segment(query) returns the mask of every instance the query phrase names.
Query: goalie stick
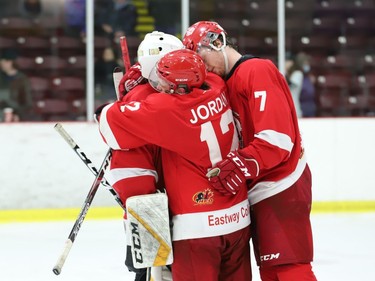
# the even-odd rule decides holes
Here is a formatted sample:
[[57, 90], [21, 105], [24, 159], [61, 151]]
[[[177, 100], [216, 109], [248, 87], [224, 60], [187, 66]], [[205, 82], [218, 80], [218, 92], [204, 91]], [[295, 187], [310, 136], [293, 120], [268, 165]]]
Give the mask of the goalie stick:
[[[129, 70], [131, 66], [130, 59], [127, 42], [126, 37], [127, 36], [124, 36], [120, 37], [120, 44], [122, 57], [124, 65], [125, 73]], [[154, 280], [151, 275], [151, 268], [147, 266], [146, 281]], [[114, 73], [114, 80], [116, 89], [118, 89], [118, 83], [116, 86], [116, 77]]]
[[103, 161], [96, 177], [90, 189], [78, 216], [65, 244], [65, 246], [62, 253], [52, 271], [57, 275], [59, 275], [70, 251], [73, 244], [83, 222], [90, 207], [94, 197], [102, 180], [103, 180], [105, 171], [109, 164], [111, 156], [111, 150], [108, 150]]
[[126, 36], [122, 36], [121, 38], [120, 36], [120, 45], [121, 49], [122, 57], [124, 64], [125, 71], [126, 73], [129, 69], [131, 65], [130, 60], [128, 48], [126, 38]]
[[[125, 73], [129, 70], [130, 66], [130, 61], [128, 48], [126, 38], [127, 37], [124, 36], [120, 37], [120, 45], [122, 57], [124, 65]], [[116, 94], [117, 100], [120, 100], [119, 85], [121, 80], [123, 76], [123, 73], [120, 67], [116, 67], [113, 71], [113, 80]]]
[[[110, 162], [111, 154], [111, 148], [107, 152], [105, 157], [87, 196], [79, 214], [65, 244], [64, 249], [56, 264], [53, 269], [53, 271], [56, 275], [60, 274], [67, 257], [83, 222], [90, 207], [94, 197], [102, 181], [105, 181], [104, 176], [105, 171], [108, 166]], [[130, 61], [127, 44], [125, 35], [120, 38], [120, 43], [125, 70], [126, 72], [130, 67]], [[114, 79], [116, 92], [118, 88], [117, 82], [119, 78]], [[69, 145], [75, 144], [74, 147], [78, 147], [70, 137]], [[96, 171], [92, 170], [93, 166], [89, 165], [88, 166], [88, 162], [84, 161], [91, 171]], [[82, 154], [78, 154], [77, 150], [75, 149], [76, 153], [80, 156], [81, 159]], [[65, 136], [69, 136], [67, 133]], [[69, 141], [69, 138], [65, 140]]]
[[[61, 123], [56, 123], [54, 127], [56, 130], [63, 138], [69, 145], [84, 163], [95, 176], [99, 175], [98, 174], [98, 169], [94, 166], [92, 162], [81, 149], [78, 145], [63, 127]], [[104, 179], [101, 183], [111, 192], [111, 193], [114, 197], [117, 203], [125, 210], [123, 203], [116, 192], [108, 182]]]

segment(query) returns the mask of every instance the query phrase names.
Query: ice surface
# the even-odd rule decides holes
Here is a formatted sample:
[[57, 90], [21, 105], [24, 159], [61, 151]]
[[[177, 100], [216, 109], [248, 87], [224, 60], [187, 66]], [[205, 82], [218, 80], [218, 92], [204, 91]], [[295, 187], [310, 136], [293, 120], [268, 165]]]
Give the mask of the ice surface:
[[[101, 221], [87, 220], [83, 223], [60, 275], [58, 277], [51, 271], [61, 253], [74, 222], [22, 223], [0, 224], [0, 281], [72, 281], [133, 280], [133, 274], [128, 272], [124, 265], [125, 241], [122, 219]], [[363, 214], [312, 214], [312, 221], [314, 233], [315, 253], [314, 270], [319, 281], [339, 280], [343, 281], [362, 280], [360, 281], [374, 280], [375, 266], [375, 245], [374, 241], [375, 233], [375, 213], [367, 213]], [[253, 281], [260, 280], [255, 264], [253, 264]]]

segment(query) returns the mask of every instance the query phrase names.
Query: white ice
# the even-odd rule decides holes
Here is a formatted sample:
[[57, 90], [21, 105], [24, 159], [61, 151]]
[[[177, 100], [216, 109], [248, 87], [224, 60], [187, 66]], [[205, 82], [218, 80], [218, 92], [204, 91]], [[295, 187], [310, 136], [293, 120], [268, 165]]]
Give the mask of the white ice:
[[[124, 256], [125, 242], [122, 221], [118, 220], [98, 221], [88, 220], [84, 221], [60, 275], [54, 275], [52, 269], [61, 253], [66, 240], [74, 222], [22, 223], [0, 224], [0, 281], [100, 281], [104, 280], [121, 281], [133, 281], [133, 275], [124, 267]], [[374, 241], [375, 233], [375, 213], [364, 213], [360, 214], [312, 214], [315, 250], [315, 259], [313, 265], [316, 276], [321, 281], [331, 281], [335, 280], [346, 281], [358, 280], [365, 281], [375, 280], [375, 245]], [[260, 280], [255, 264], [253, 264], [253, 281]]]

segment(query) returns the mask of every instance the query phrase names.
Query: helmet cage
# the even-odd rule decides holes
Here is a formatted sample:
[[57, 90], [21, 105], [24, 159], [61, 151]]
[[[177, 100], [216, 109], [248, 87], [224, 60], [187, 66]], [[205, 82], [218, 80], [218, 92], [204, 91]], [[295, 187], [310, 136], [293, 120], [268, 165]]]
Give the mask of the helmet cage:
[[[219, 51], [226, 47], [226, 36], [224, 32], [217, 33], [209, 31], [201, 40], [197, 45], [197, 52], [199, 52], [201, 47], [206, 47], [211, 48], [217, 51]], [[215, 41], [219, 38], [220, 34], [222, 37], [222, 42], [223, 44], [219, 47], [217, 47]]]
[[150, 75], [148, 79], [150, 84], [153, 88], [159, 92], [165, 92], [163, 93], [173, 94], [177, 88], [177, 85], [171, 81], [168, 80], [158, 71], [156, 66], [155, 66], [150, 73]]
[[[227, 45], [227, 40], [225, 31], [218, 23], [209, 21], [202, 21], [196, 23], [189, 27], [184, 36], [183, 41], [184, 46], [188, 49], [198, 52], [201, 47], [206, 47], [218, 51], [223, 50]], [[220, 38], [220, 34], [221, 36], [222, 45], [219, 47], [216, 40]]]

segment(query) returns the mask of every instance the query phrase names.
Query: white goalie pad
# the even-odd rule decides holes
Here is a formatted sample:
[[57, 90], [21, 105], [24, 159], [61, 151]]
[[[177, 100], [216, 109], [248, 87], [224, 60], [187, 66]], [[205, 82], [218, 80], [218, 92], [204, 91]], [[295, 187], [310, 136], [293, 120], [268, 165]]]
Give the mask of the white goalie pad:
[[131, 244], [133, 264], [135, 268], [144, 268], [148, 267], [168, 265], [173, 262], [173, 255], [170, 228], [169, 220], [168, 201], [167, 195], [164, 193], [152, 194], [129, 197], [126, 202], [127, 214], [127, 228], [126, 235], [131, 235]]

